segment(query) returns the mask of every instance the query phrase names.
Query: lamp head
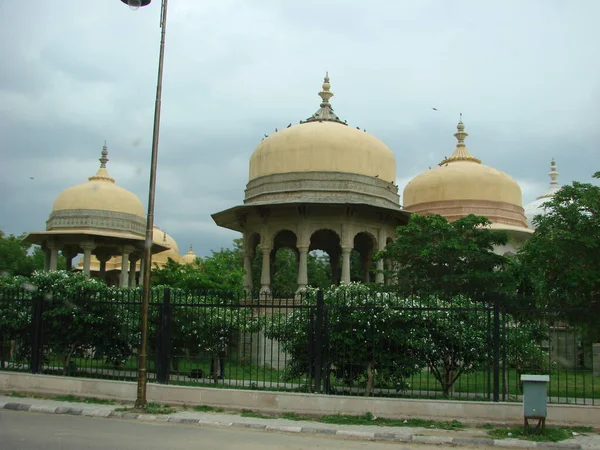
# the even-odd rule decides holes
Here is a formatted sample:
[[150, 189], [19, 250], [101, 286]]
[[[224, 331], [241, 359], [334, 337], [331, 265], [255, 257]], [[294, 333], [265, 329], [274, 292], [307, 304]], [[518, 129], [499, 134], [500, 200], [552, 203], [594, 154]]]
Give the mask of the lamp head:
[[121, 1], [129, 6], [132, 10], [136, 10], [140, 7], [148, 6], [151, 2], [151, 0], [121, 0]]

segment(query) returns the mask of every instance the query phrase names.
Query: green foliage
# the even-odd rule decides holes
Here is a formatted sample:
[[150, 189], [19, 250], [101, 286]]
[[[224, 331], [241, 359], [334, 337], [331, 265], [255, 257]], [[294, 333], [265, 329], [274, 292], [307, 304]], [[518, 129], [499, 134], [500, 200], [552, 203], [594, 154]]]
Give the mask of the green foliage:
[[431, 308], [431, 310], [421, 310], [422, 319], [426, 322], [425, 337], [412, 344], [420, 347], [420, 353], [424, 359], [430, 371], [441, 385], [443, 395], [448, 396], [455, 382], [461, 374], [474, 372], [489, 363], [490, 338], [488, 324], [489, 313], [481, 308], [482, 304], [477, 304], [462, 296], [455, 296], [449, 301], [431, 298], [421, 304], [423, 308]]
[[[37, 270], [42, 270], [44, 266], [44, 255], [39, 246], [30, 244], [23, 241], [25, 235], [16, 236], [14, 235], [7, 235], [0, 229], [0, 277], [13, 276], [28, 276]], [[63, 269], [66, 267], [64, 258], [59, 257], [59, 268]]]
[[[109, 287], [95, 279], [88, 279], [81, 273], [69, 273], [61, 270], [52, 272], [34, 272], [29, 280], [18, 277], [13, 279], [12, 289], [24, 289], [30, 299], [43, 302], [44, 344], [44, 352], [46, 356], [54, 355], [62, 361], [64, 375], [72, 372], [71, 358], [93, 353], [95, 358], [103, 358], [117, 363], [130, 355], [139, 337], [136, 333], [131, 332], [122, 308], [115, 296], [119, 289]], [[24, 343], [27, 339], [29, 323], [23, 328], [24, 319], [19, 317], [30, 317], [31, 302], [7, 302], [19, 309], [18, 314], [19, 319], [9, 323], [10, 327], [2, 329]], [[23, 345], [23, 350], [29, 348]]]
[[241, 290], [243, 286], [243, 257], [240, 249], [221, 249], [203, 260], [198, 259], [192, 264], [180, 264], [170, 259], [162, 268], [153, 270], [152, 275], [152, 281], [154, 285], [163, 286], [186, 290], [204, 290], [237, 291]]
[[187, 290], [196, 290], [205, 288], [204, 283], [205, 280], [201, 273], [202, 267], [202, 262], [199, 258], [192, 264], [180, 264], [169, 258], [166, 264], [160, 268], [155, 268], [152, 272], [152, 284]]
[[[426, 367], [440, 384], [444, 397], [449, 395], [455, 382], [461, 375], [481, 370], [490, 363], [491, 333], [490, 325], [491, 309], [480, 302], [474, 302], [463, 296], [455, 296], [448, 300], [431, 297], [423, 299], [417, 297], [407, 298], [396, 294], [370, 291], [365, 285], [352, 283], [328, 289], [324, 294], [324, 304], [326, 309], [329, 362], [332, 374], [338, 380], [350, 386], [357, 384], [365, 387], [365, 395], [371, 395], [376, 386], [402, 390], [408, 378]], [[308, 288], [303, 304], [313, 308], [295, 308], [286, 313], [262, 318], [261, 325], [267, 338], [279, 340], [282, 350], [290, 357], [286, 376], [291, 379], [308, 375], [313, 369], [307, 348], [313, 337], [310, 332], [315, 322], [316, 289]], [[547, 337], [542, 327], [522, 322], [506, 314], [510, 325], [507, 329], [507, 338], [510, 346], [509, 359], [516, 368], [540, 363], [547, 355], [539, 350], [539, 343]]]
[[395, 284], [394, 288], [407, 295], [434, 296], [448, 297], [456, 295], [463, 295], [470, 298], [478, 298], [487, 292], [509, 289], [510, 279], [502, 268], [506, 262], [506, 258], [493, 252], [493, 246], [507, 244], [507, 233], [490, 230], [488, 226], [490, 223], [486, 218], [470, 215], [450, 223], [443, 216], [431, 214], [425, 215], [413, 214], [408, 225], [396, 228], [397, 238], [375, 257], [393, 260], [396, 267], [387, 273]]
[[[534, 217], [536, 229], [530, 240], [520, 249], [519, 256], [522, 260], [539, 304], [543, 306], [560, 307], [579, 307], [592, 308], [596, 312], [588, 314], [568, 316], [569, 322], [584, 324], [597, 340], [600, 336], [600, 323], [598, 319], [600, 313], [600, 240], [600, 187], [587, 183], [573, 182], [572, 185], [564, 186], [544, 205], [546, 214]], [[593, 176], [600, 179], [600, 171]]]

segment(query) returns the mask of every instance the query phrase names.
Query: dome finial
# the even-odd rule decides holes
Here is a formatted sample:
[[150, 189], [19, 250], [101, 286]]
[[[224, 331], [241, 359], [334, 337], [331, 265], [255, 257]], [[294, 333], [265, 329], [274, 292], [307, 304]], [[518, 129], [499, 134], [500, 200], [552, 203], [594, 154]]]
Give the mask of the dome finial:
[[555, 161], [553, 157], [551, 161], [551, 166], [549, 174], [548, 174], [551, 180], [550, 185], [553, 186], [557, 186], [559, 185], [558, 180], [559, 173], [557, 170], [557, 166]]
[[334, 112], [329, 101], [334, 95], [330, 90], [330, 81], [328, 73], [327, 71], [322, 85], [322, 90], [318, 94], [322, 99], [319, 110], [309, 118], [300, 123], [314, 122], [318, 121], [319, 122], [326, 121], [337, 122], [346, 125], [346, 123], [340, 120], [338, 116]]
[[97, 172], [94, 176], [88, 178], [89, 181], [96, 180], [101, 180], [110, 182], [114, 183], [115, 180], [109, 176], [106, 167], [107, 162], [109, 161], [108, 157], [108, 153], [106, 141], [105, 140], [101, 153], [101, 157], [99, 158], [100, 166]]
[[460, 161], [469, 161], [477, 163], [481, 163], [481, 160], [477, 159], [470, 153], [465, 144], [465, 139], [468, 135], [468, 133], [464, 131], [465, 127], [462, 121], [462, 113], [460, 113], [460, 117], [457, 126], [457, 131], [454, 135], [458, 141], [455, 150], [451, 156], [443, 160], [439, 165], [443, 165], [447, 164], [451, 162]]
[[101, 154], [101, 158], [99, 158], [100, 163], [101, 163], [100, 167], [102, 168], [106, 168], [106, 164], [109, 160], [107, 156], [108, 155], [107, 144], [105, 139]]
[[536, 198], [538, 199], [547, 198], [553, 197], [555, 193], [559, 191], [561, 187], [558, 181], [559, 172], [557, 170], [557, 166], [553, 157], [550, 164], [550, 171], [548, 174], [551, 180], [549, 184], [548, 190], [542, 195]]

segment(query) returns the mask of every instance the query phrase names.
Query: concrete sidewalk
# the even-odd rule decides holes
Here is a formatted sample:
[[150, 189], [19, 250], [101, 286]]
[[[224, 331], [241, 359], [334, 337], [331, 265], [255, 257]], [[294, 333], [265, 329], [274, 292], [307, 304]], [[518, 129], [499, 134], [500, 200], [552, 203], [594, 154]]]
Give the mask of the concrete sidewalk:
[[6, 396], [0, 396], [0, 409], [4, 409], [36, 413], [81, 415], [102, 418], [181, 423], [186, 425], [251, 428], [274, 432], [320, 434], [368, 440], [384, 440], [388, 441], [469, 446], [480, 446], [522, 448], [600, 449], [600, 434], [577, 435], [571, 439], [556, 443], [537, 442], [514, 439], [491, 439], [484, 429], [474, 427], [451, 431], [433, 428], [422, 428], [327, 424], [304, 420], [300, 421], [277, 418], [262, 418], [244, 417], [235, 413], [199, 412], [189, 409], [176, 408], [177, 412], [167, 415], [137, 414], [115, 411], [119, 408], [130, 407], [134, 405], [113, 405], [67, 402], [41, 398], [26, 398]]

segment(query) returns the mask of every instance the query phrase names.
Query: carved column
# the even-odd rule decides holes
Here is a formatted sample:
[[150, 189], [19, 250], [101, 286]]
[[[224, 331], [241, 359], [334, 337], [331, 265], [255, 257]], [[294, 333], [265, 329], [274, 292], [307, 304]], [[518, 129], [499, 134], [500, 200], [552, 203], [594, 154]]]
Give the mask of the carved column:
[[90, 275], [91, 260], [92, 252], [95, 248], [95, 243], [92, 241], [84, 241], [80, 243], [80, 245], [84, 252], [83, 271], [86, 277], [89, 277]]
[[[384, 271], [384, 260], [379, 258], [376, 262], [376, 271], [375, 282], [379, 284], [384, 284], [385, 280]], [[385, 249], [385, 234], [383, 229], [380, 229], [378, 235], [378, 251], [380, 252]]]
[[350, 284], [351, 280], [350, 271], [350, 259], [352, 248], [348, 247], [342, 247], [342, 266], [341, 283], [346, 284]]
[[244, 266], [244, 289], [247, 293], [251, 293], [253, 288], [252, 277], [252, 260], [253, 252], [249, 251], [244, 251], [244, 261], [243, 259]]
[[136, 286], [136, 266], [138, 259], [139, 261], [139, 256], [135, 254], [132, 254], [129, 259], [129, 276], [128, 285], [131, 289], [132, 288]]
[[265, 247], [261, 247], [262, 255], [262, 259], [261, 282], [261, 293], [271, 294], [271, 285], [270, 262], [270, 258], [271, 248]]
[[308, 246], [299, 246], [298, 249], [299, 258], [298, 259], [298, 276], [297, 281], [298, 287], [297, 291], [300, 292], [305, 291], [308, 283], [307, 264]]
[[108, 252], [99, 250], [95, 253], [96, 258], [99, 262], [99, 278], [104, 281], [106, 282], [106, 265], [107, 261], [111, 258], [112, 255]]
[[144, 274], [145, 266], [144, 259], [145, 261], [144, 254], [142, 254], [142, 255], [140, 258], [140, 268], [138, 285], [143, 285]]
[[48, 271], [55, 271], [57, 270], [58, 260], [58, 252], [61, 248], [61, 247], [58, 242], [50, 241], [48, 243], [48, 247], [50, 250], [50, 255]]
[[123, 247], [122, 258], [121, 270], [120, 277], [120, 287], [127, 287], [129, 279], [129, 256], [135, 249], [131, 246], [127, 245]]
[[41, 248], [43, 249], [44, 257], [44, 271], [49, 271], [50, 265], [50, 249], [46, 246], [48, 245], [45, 245]]

